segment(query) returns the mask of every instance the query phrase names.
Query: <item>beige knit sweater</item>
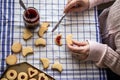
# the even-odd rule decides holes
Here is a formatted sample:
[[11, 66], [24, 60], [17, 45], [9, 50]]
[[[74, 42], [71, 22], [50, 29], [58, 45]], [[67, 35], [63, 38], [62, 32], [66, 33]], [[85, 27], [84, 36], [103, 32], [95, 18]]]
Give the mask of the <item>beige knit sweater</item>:
[[[109, 68], [114, 72], [119, 75], [120, 75], [120, 0], [116, 0], [112, 6], [104, 10], [99, 17], [100, 27], [100, 32], [102, 40], [102, 42], [103, 44], [96, 42], [89, 41], [90, 47], [90, 51], [87, 59], [85, 60], [90, 60], [95, 61], [97, 66], [100, 67], [104, 67], [105, 69], [105, 67]], [[111, 0], [89, 0], [90, 4], [89, 8], [90, 7], [91, 8], [99, 4], [106, 2], [113, 1]]]

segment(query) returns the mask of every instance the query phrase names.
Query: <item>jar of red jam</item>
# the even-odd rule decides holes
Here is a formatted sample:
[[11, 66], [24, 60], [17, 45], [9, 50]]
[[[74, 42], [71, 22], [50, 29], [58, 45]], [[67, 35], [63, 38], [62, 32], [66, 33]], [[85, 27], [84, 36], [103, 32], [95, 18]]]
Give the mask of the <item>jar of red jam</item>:
[[29, 9], [28, 7], [26, 11], [24, 11], [23, 15], [23, 19], [26, 27], [31, 28], [36, 28], [39, 24], [40, 17], [38, 12], [37, 9], [36, 9], [33, 7], [29, 7]]

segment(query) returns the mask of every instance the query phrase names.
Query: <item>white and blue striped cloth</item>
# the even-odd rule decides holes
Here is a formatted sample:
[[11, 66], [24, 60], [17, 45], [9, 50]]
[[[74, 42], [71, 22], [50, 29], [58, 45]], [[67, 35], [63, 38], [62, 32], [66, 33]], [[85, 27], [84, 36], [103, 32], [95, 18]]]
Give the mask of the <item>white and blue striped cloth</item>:
[[[40, 23], [47, 21], [50, 23], [47, 33], [45, 33], [44, 38], [46, 39], [47, 43], [46, 47], [37, 47], [33, 44], [37, 38], [39, 38], [37, 33], [38, 29], [33, 30], [34, 35], [33, 36], [30, 40], [26, 41], [24, 41], [22, 37], [23, 33], [23, 31], [25, 28], [23, 21], [22, 15], [24, 10], [20, 7], [19, 2], [19, 0], [0, 0], [0, 77], [4, 71], [5, 71], [7, 66], [5, 60], [5, 59], [8, 55], [12, 54], [11, 50], [11, 46], [13, 42], [18, 42], [22, 43], [23, 47], [30, 46], [32, 46], [34, 50], [34, 54], [32, 55], [28, 55], [27, 57], [23, 57], [21, 53], [17, 54], [18, 62], [16, 63], [27, 62], [40, 69], [44, 71], [42, 67], [42, 64], [39, 59], [42, 57], [45, 57], [50, 59], [50, 66], [45, 72], [52, 76], [57, 80], [106, 80], [106, 71], [102, 69], [97, 68], [92, 62], [81, 62], [75, 59], [71, 56], [70, 52], [66, 46], [65, 39], [67, 34], [73, 34], [73, 39], [81, 41], [84, 40], [91, 40], [98, 41], [99, 43], [100, 38], [99, 40], [98, 20], [98, 16], [96, 10], [96, 8], [86, 11], [82, 13], [72, 13], [67, 15], [59, 26], [55, 31], [53, 34], [51, 31], [52, 29], [62, 16], [65, 5], [67, 0], [23, 0], [23, 1], [27, 7], [35, 7], [38, 11], [40, 15]], [[61, 73], [51, 70], [51, 66], [56, 60], [63, 64], [63, 72]], [[63, 45], [59, 47], [60, 46], [55, 45], [54, 39], [58, 33], [62, 33], [62, 39]]]

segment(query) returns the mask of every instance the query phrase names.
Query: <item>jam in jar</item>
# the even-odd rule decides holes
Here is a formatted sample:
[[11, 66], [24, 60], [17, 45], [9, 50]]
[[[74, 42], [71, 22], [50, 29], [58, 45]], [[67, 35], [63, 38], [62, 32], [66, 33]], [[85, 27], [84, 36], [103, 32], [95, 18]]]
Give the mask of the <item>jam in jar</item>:
[[31, 7], [27, 8], [27, 11], [24, 11], [23, 18], [24, 22], [26, 26], [26, 27], [31, 28], [36, 28], [39, 24], [40, 17], [38, 12], [34, 7]]

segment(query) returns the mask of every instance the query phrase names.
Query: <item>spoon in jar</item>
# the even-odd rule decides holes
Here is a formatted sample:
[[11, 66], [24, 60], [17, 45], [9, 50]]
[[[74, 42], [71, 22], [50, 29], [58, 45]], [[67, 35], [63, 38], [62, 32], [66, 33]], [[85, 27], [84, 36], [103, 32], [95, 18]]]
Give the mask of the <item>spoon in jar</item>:
[[29, 15], [30, 15], [29, 11], [27, 9], [22, 0], [19, 0], [19, 3], [22, 7], [27, 13]]

